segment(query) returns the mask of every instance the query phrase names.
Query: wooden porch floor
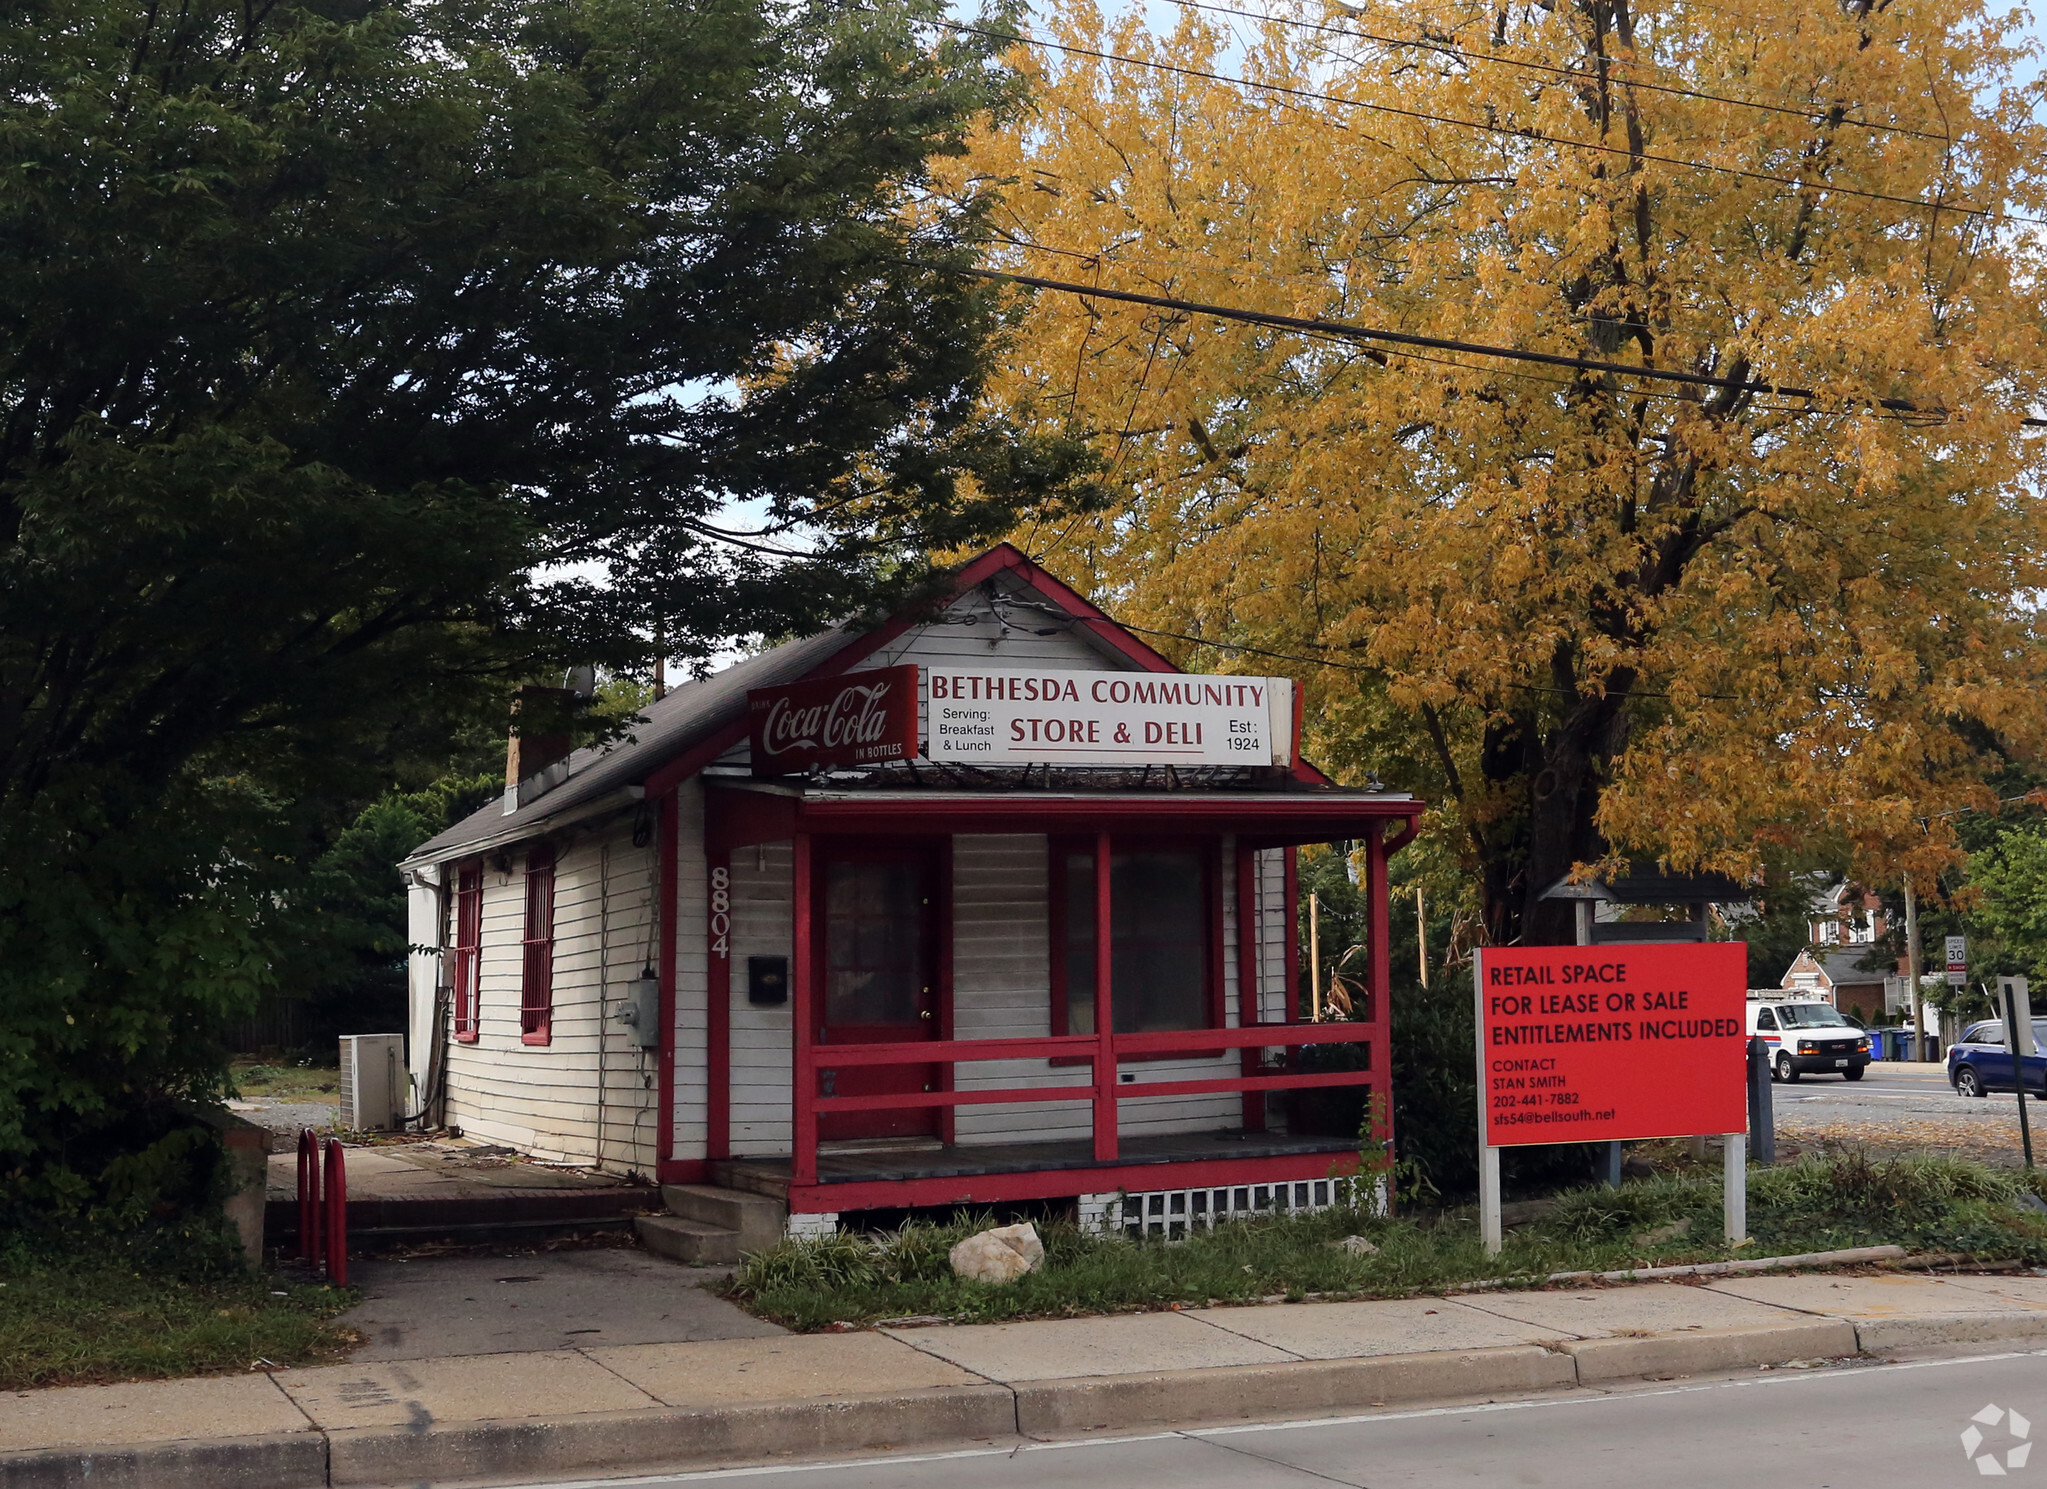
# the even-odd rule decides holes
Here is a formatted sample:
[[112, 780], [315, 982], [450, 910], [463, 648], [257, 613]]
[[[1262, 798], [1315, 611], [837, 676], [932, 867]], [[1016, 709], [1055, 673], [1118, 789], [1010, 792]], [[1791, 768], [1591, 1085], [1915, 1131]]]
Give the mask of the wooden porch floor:
[[[819, 1149], [818, 1184], [930, 1179], [1149, 1165], [1357, 1152], [1356, 1139], [1227, 1131], [1130, 1137], [1121, 1140], [1119, 1156], [1110, 1164], [1096, 1161], [1091, 1138], [1054, 1142], [953, 1146], [860, 1147], [860, 1151], [835, 1150], [830, 1144]], [[717, 1181], [726, 1186], [779, 1196], [787, 1194], [793, 1164], [788, 1156], [728, 1159], [715, 1165]], [[1076, 1176], [1076, 1189], [1085, 1191], [1085, 1179]]]

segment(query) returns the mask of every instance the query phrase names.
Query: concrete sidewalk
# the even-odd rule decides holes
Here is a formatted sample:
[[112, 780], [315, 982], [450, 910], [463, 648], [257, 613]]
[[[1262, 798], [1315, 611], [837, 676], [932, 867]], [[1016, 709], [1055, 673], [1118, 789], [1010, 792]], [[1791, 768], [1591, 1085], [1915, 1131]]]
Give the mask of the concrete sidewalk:
[[1864, 1270], [1551, 1291], [1508, 1291], [1389, 1301], [1279, 1304], [986, 1326], [950, 1326], [451, 1356], [162, 1383], [59, 1389], [0, 1397], [0, 1486], [298, 1489], [637, 1472], [1234, 1420], [1324, 1414], [1430, 1400], [1466, 1399], [1872, 1355], [1935, 1345], [2047, 1344], [2047, 1275], [1912, 1275]]

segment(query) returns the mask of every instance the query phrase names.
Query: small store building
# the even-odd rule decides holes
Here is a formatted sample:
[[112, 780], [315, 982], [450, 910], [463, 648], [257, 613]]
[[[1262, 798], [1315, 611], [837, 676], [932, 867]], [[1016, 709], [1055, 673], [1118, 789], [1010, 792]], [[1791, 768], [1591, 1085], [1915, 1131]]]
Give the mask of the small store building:
[[[1389, 1138], [1386, 860], [1412, 837], [1423, 804], [1406, 795], [1338, 787], [1298, 756], [1298, 698], [1286, 678], [1189, 675], [1006, 544], [962, 567], [942, 604], [876, 627], [831, 629], [759, 654], [653, 701], [627, 742], [552, 759], [515, 740], [505, 795], [406, 858], [412, 909], [408, 1054], [415, 1106], [429, 1120], [539, 1158], [774, 1196], [797, 1232], [815, 1233], [851, 1211], [1075, 1200], [1083, 1221], [1123, 1229], [1173, 1229], [1244, 1211], [1329, 1203], [1333, 1175], [1356, 1170], [1358, 1135], [1303, 1120], [1324, 1086], [1361, 1089]], [[1350, 1022], [1300, 1021], [1295, 852], [1311, 843], [1342, 843], [1355, 855], [1371, 909], [1365, 996]]]

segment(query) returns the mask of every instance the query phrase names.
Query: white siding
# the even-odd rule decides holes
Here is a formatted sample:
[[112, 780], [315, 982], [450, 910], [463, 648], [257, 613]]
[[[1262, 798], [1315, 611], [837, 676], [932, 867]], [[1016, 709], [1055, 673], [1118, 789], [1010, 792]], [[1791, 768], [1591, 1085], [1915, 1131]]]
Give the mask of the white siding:
[[[1047, 838], [1041, 835], [958, 836], [953, 839], [953, 937], [954, 1033], [960, 1039], [1041, 1037], [1051, 1032]], [[1091, 1102], [1085, 1098], [1076, 1101], [963, 1106], [957, 1109], [956, 1141], [962, 1145], [1086, 1137], [1092, 1130]], [[1009, 1086], [1086, 1085], [1092, 1075], [1087, 1065], [1053, 1067], [1047, 1059], [971, 1062], [956, 1067], [956, 1085], [962, 1090]]]
[[789, 1004], [760, 1007], [747, 999], [747, 956], [792, 956], [793, 859], [789, 842], [783, 841], [736, 849], [732, 854], [731, 1009], [731, 1151], [737, 1156], [789, 1154], [791, 1147], [792, 1022]]
[[678, 831], [676, 884], [669, 902], [677, 918], [674, 1005], [674, 1097], [672, 1157], [677, 1160], [703, 1159], [707, 1154], [707, 1010], [708, 1006], [707, 877], [704, 841], [704, 804], [701, 780], [692, 779], [679, 786], [674, 797]]
[[[532, 1047], [521, 1040], [520, 1016], [526, 844], [512, 851], [507, 872], [488, 859], [483, 870], [482, 950], [480, 959], [479, 1038], [475, 1043], [449, 1042], [447, 1121], [473, 1137], [510, 1144], [546, 1161], [597, 1163], [600, 1121], [605, 1129], [605, 1157], [620, 1166], [651, 1167], [651, 1148], [613, 1135], [614, 1123], [629, 1128], [637, 1114], [642, 1132], [651, 1131], [652, 1090], [631, 1090], [633, 1062], [640, 1057], [621, 1053], [623, 1029], [608, 1024], [608, 985], [638, 971], [645, 929], [633, 930], [630, 883], [636, 876], [644, 887], [654, 850], [631, 847], [631, 818], [626, 816], [568, 836], [557, 843], [551, 1041]], [[607, 1079], [600, 1101], [600, 1062]], [[603, 890], [613, 891], [608, 911]]]

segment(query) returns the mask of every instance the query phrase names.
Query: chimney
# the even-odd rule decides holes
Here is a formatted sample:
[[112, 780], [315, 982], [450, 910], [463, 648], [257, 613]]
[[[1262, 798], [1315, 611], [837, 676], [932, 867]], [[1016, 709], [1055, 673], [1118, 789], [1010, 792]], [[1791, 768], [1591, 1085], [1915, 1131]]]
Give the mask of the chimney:
[[[506, 768], [504, 810], [507, 815], [560, 781], [553, 779], [535, 779], [566, 763], [572, 749], [572, 737], [565, 732], [523, 733], [520, 719], [533, 714], [537, 726], [544, 728], [567, 720], [579, 696], [577, 689], [527, 685], [520, 688], [513, 702]], [[565, 769], [557, 773], [565, 779]]]

